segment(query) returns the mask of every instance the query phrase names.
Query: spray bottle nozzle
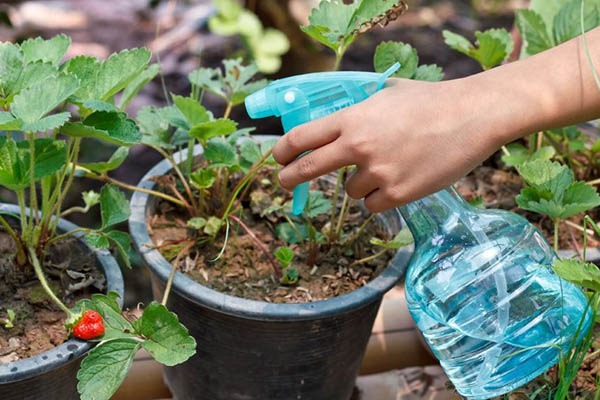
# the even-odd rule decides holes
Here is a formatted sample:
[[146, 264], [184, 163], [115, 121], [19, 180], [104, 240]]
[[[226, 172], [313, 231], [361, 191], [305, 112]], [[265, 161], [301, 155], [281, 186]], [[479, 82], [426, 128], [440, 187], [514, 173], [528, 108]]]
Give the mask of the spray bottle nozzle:
[[[266, 87], [246, 97], [245, 103], [248, 114], [252, 119], [274, 116], [281, 116], [285, 133], [299, 125], [327, 115], [364, 100], [384, 87], [386, 79], [399, 69], [401, 65], [396, 63], [382, 74], [365, 72], [331, 72], [315, 73], [295, 76], [275, 81], [271, 83]], [[308, 198], [308, 184], [304, 183], [294, 189], [293, 214], [298, 215], [302, 213]]]

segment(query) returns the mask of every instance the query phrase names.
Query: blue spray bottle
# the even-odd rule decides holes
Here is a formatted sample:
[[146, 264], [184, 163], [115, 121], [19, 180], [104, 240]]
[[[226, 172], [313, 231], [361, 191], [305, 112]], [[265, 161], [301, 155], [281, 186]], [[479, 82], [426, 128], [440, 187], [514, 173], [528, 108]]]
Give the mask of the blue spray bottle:
[[[398, 208], [415, 239], [415, 250], [406, 275], [406, 295], [410, 312], [432, 350], [459, 393], [471, 399], [486, 399], [507, 393], [538, 376], [557, 362], [562, 350], [566, 353], [573, 340], [578, 340], [590, 327], [592, 320], [586, 297], [581, 290], [554, 274], [551, 267], [557, 256], [543, 235], [522, 216], [502, 210], [483, 210], [471, 207], [452, 187]], [[381, 89], [396, 66], [383, 74], [356, 72], [332, 72], [301, 75], [276, 81], [246, 99], [246, 108], [252, 119], [280, 115], [286, 132], [297, 125], [326, 115], [361, 101]], [[299, 186], [294, 192], [294, 214], [302, 213], [309, 187]]]

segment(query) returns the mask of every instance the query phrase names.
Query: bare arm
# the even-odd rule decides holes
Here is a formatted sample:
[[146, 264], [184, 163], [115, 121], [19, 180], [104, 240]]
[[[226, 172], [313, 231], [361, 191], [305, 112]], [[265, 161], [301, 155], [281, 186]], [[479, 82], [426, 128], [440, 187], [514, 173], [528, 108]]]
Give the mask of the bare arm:
[[[347, 193], [354, 198], [364, 198], [368, 208], [377, 212], [418, 199], [450, 185], [462, 177], [496, 151], [502, 145], [530, 133], [593, 119], [600, 116], [600, 90], [595, 84], [593, 74], [584, 51], [583, 38], [579, 37], [538, 55], [466, 78], [436, 83], [391, 79], [389, 87], [363, 102], [324, 118], [299, 126], [284, 136], [274, 148], [274, 158], [285, 166], [280, 173], [281, 184], [289, 189], [300, 183], [330, 172], [347, 165], [357, 165], [357, 170], [346, 183]], [[586, 34], [594, 65], [600, 69], [600, 27]], [[295, 158], [306, 150], [314, 150], [300, 159]]]

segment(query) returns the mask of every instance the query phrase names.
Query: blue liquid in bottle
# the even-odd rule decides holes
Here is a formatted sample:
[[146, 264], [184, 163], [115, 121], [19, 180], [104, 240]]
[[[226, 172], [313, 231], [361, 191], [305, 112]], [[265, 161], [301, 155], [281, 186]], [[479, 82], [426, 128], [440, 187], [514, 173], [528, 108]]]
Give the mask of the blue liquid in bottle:
[[581, 320], [586, 315], [580, 336], [586, 332], [591, 323], [591, 313], [586, 313], [587, 299], [580, 289], [556, 276], [551, 268], [556, 255], [542, 234], [526, 220], [516, 214], [500, 210], [479, 210], [468, 204], [451, 188], [402, 207], [400, 211], [415, 237], [415, 251], [406, 277], [406, 293], [409, 310], [429, 345], [459, 393], [471, 399], [485, 399], [504, 394], [530, 381], [556, 363], [560, 353], [554, 344], [566, 351], [574, 337]]

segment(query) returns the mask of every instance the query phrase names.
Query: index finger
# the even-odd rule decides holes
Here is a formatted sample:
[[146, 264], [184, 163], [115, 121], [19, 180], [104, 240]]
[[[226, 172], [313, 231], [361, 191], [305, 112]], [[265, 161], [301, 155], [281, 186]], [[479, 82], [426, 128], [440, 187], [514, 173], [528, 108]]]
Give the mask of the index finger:
[[340, 135], [340, 112], [305, 123], [296, 127], [284, 135], [273, 148], [273, 157], [279, 164], [286, 165], [293, 161], [306, 151], [313, 150], [326, 145], [336, 140]]

